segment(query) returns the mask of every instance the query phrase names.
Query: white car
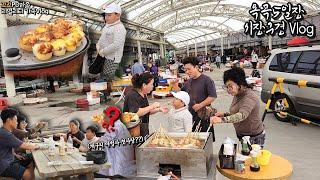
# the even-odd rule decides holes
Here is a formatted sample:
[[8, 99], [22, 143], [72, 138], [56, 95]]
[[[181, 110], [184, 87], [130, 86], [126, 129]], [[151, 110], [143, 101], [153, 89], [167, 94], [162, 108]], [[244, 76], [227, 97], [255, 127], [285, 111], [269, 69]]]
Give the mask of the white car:
[[[261, 99], [265, 104], [271, 95], [271, 90], [274, 83], [268, 80], [268, 78], [273, 78], [282, 77], [286, 79], [296, 80], [304, 80], [315, 83], [320, 83], [320, 45], [293, 47], [272, 50], [271, 55], [267, 61], [263, 71]], [[286, 109], [280, 95], [279, 90], [275, 93], [275, 97], [271, 103], [270, 108], [277, 111], [281, 110], [285, 110], [292, 114], [303, 115], [320, 119], [320, 88], [310, 88], [312, 87], [299, 88], [298, 86], [289, 84], [284, 84], [284, 93], [289, 102], [289, 108]], [[289, 119], [277, 113], [273, 113], [278, 120], [284, 121], [288, 121]]]

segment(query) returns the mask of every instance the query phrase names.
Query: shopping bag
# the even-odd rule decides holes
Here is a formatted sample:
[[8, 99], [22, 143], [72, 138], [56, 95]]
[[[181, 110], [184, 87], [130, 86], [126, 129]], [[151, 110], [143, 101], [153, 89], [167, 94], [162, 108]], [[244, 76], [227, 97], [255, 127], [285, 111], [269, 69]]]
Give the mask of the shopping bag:
[[102, 71], [105, 59], [105, 58], [99, 55], [97, 55], [96, 59], [94, 61], [90, 66], [89, 69], [89, 73], [94, 74], [98, 74], [102, 72], [100, 71]]

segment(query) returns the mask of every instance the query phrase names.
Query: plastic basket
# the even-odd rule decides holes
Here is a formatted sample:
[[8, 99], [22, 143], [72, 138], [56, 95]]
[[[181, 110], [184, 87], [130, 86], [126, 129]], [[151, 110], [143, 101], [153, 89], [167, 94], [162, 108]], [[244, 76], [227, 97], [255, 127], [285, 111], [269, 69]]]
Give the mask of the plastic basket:
[[269, 164], [270, 158], [272, 154], [270, 151], [266, 150], [261, 150], [261, 151], [257, 157], [258, 164], [261, 165], [267, 165]]

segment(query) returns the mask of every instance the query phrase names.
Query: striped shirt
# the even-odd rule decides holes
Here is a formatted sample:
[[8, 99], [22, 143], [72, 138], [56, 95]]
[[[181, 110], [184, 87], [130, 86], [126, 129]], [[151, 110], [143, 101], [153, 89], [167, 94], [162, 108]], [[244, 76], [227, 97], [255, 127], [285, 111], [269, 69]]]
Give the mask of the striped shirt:
[[98, 47], [100, 48], [97, 50], [101, 52], [99, 53], [107, 59], [108, 59], [114, 60], [114, 63], [120, 63], [123, 55], [123, 52], [126, 35], [126, 30], [124, 26], [121, 22], [120, 20], [112, 24], [106, 24], [102, 31], [101, 35], [97, 43]]

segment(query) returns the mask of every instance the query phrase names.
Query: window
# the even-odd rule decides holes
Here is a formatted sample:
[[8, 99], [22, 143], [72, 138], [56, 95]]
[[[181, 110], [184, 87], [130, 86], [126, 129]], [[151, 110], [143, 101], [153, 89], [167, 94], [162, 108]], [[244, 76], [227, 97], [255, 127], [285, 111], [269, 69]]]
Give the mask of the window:
[[290, 62], [290, 57], [289, 52], [285, 52], [280, 54], [279, 53], [278, 59], [280, 56], [280, 61], [279, 65], [281, 69], [282, 72], [285, 72], [287, 67]]
[[316, 68], [316, 64], [318, 61], [320, 57], [320, 51], [307, 51], [303, 52], [298, 62], [298, 63], [295, 68], [295, 72], [301, 74], [306, 74], [310, 75], [311, 74], [315, 74]]
[[318, 63], [316, 67], [315, 74], [316, 75], [320, 76], [320, 61], [318, 61]]
[[269, 67], [269, 70], [275, 71], [279, 71], [278, 62], [278, 60], [277, 55], [275, 55], [272, 60]]
[[295, 51], [297, 52], [286, 52], [277, 54], [272, 60], [272, 61], [270, 65], [269, 69], [273, 71], [288, 72], [292, 72], [293, 69], [301, 53], [300, 51]]
[[320, 65], [316, 65], [320, 62], [320, 51], [295, 51], [291, 52], [287, 52], [276, 54], [273, 58], [270, 64], [269, 69], [269, 70], [273, 71], [286, 72], [290, 73], [294, 71], [295, 73], [304, 74], [315, 74], [319, 75], [320, 73]]
[[295, 65], [302, 52], [300, 51], [293, 51], [295, 52], [290, 52], [290, 60], [286, 68], [286, 72], [292, 72]]

